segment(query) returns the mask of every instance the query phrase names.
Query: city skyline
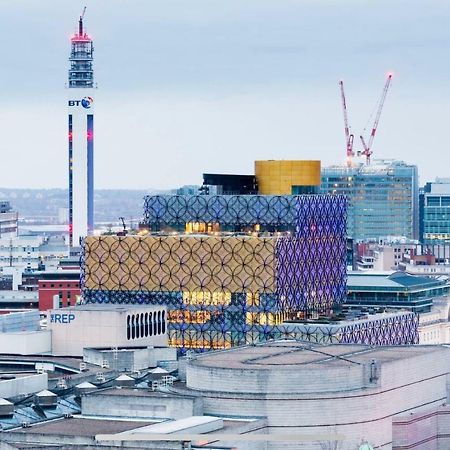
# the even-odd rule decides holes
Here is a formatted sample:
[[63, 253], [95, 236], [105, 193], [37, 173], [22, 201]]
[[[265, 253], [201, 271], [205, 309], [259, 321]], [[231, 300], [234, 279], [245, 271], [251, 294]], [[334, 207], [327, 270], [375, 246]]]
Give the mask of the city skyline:
[[4, 49], [4, 62], [7, 68], [0, 76], [3, 85], [8, 87], [3, 97], [1, 150], [6, 167], [22, 169], [5, 171], [1, 181], [2, 187], [64, 187], [67, 182], [66, 157], [66, 90], [69, 39], [83, 6], [87, 4], [86, 24], [96, 43], [97, 112], [95, 177], [98, 188], [171, 188], [185, 184], [200, 184], [202, 172], [252, 173], [255, 159], [321, 159], [324, 166], [345, 161], [345, 144], [338, 84], [340, 77], [345, 79], [350, 118], [356, 136], [364, 126], [380, 94], [386, 72], [394, 71], [393, 85], [387, 99], [374, 147], [374, 158], [394, 158], [418, 165], [421, 185], [437, 176], [445, 177], [449, 159], [445, 151], [445, 120], [448, 115], [449, 92], [446, 74], [449, 68], [443, 52], [450, 36], [446, 24], [450, 16], [450, 7], [437, 1], [424, 5], [417, 1], [389, 3], [385, 1], [369, 6], [350, 1], [336, 5], [328, 1], [298, 3], [293, 1], [208, 2], [199, 0], [186, 4], [178, 0], [170, 2], [110, 1], [57, 2], [48, 0], [35, 4], [29, 0], [4, 5], [4, 14], [9, 18], [0, 32], [4, 41], [15, 43]]

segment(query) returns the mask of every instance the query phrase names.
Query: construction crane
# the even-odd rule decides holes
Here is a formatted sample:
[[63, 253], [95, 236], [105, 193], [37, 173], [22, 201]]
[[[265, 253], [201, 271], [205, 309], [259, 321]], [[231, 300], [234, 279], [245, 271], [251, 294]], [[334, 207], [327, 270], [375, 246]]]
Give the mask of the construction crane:
[[[392, 78], [392, 74], [388, 74], [385, 85], [382, 92], [380, 99], [378, 103], [378, 107], [374, 122], [369, 138], [367, 142], [363, 135], [359, 135], [364, 149], [363, 151], [358, 151], [358, 156], [366, 156], [366, 164], [369, 165], [371, 156], [373, 153], [372, 148], [374, 139], [378, 126], [381, 114], [383, 108], [387, 93], [389, 89], [391, 82]], [[366, 130], [364, 128], [363, 134]]]
[[125, 236], [127, 235], [127, 231], [125, 222], [124, 217], [119, 217], [119, 219], [122, 223], [123, 229], [123, 231], [119, 231], [117, 234], [117, 236]]
[[350, 167], [352, 166], [352, 158], [354, 155], [353, 147], [354, 135], [350, 132], [350, 128], [348, 120], [348, 116], [344, 88], [344, 84], [341, 79], [340, 84], [341, 97], [344, 120], [345, 130], [346, 144], [346, 148], [347, 166]]

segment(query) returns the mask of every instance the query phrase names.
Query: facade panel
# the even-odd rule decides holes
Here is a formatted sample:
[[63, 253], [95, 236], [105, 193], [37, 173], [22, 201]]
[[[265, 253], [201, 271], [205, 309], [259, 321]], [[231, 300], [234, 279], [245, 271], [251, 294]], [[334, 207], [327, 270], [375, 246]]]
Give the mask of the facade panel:
[[320, 161], [312, 160], [269, 160], [265, 161], [255, 161], [255, 173], [257, 180], [259, 193], [265, 195], [279, 195], [308, 194], [317, 193], [320, 186], [320, 175], [321, 165]]
[[[183, 229], [192, 220], [217, 223], [221, 227], [251, 226], [258, 224], [262, 232], [240, 233], [181, 234], [160, 232], [143, 236], [103, 236], [86, 238], [83, 255], [83, 298], [88, 303], [121, 303], [164, 304], [168, 305], [169, 333], [170, 344], [182, 348], [224, 348], [272, 338], [283, 321], [290, 318], [312, 318], [330, 314], [332, 308], [344, 300], [346, 276], [345, 199], [339, 196], [289, 196], [283, 197], [249, 196], [186, 196], [152, 196], [146, 198], [146, 220], [151, 229]], [[288, 231], [271, 233], [263, 230], [281, 224]]]

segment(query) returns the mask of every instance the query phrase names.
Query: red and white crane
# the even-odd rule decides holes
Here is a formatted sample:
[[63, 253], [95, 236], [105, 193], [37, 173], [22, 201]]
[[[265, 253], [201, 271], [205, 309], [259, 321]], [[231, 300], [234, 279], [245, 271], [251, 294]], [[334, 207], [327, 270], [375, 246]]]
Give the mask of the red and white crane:
[[378, 105], [377, 111], [370, 135], [367, 142], [363, 135], [360, 135], [360, 137], [364, 150], [358, 153], [358, 157], [364, 155], [366, 158], [366, 164], [370, 164], [370, 159], [373, 152], [372, 147], [375, 136], [378, 126], [384, 104], [386, 97], [388, 91], [391, 83], [392, 78], [392, 74], [388, 74], [385, 85], [382, 92]]
[[350, 132], [350, 128], [348, 118], [347, 108], [343, 82], [341, 79], [340, 83], [341, 97], [343, 112], [345, 129], [346, 147], [346, 159], [348, 167], [352, 167], [352, 158], [354, 155], [353, 147], [354, 135]]

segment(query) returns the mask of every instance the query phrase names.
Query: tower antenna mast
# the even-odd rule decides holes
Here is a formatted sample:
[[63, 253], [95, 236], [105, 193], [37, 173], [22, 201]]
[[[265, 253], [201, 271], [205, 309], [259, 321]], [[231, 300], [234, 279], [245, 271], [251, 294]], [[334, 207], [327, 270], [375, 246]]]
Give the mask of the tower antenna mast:
[[82, 36], [83, 34], [83, 21], [86, 10], [86, 6], [84, 6], [82, 13], [80, 16], [79, 21], [79, 36]]

